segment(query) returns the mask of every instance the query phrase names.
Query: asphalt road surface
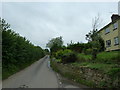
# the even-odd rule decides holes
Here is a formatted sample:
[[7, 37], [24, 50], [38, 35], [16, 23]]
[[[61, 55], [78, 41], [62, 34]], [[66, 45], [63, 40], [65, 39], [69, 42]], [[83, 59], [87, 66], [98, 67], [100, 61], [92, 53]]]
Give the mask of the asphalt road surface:
[[49, 56], [45, 56], [45, 57], [36, 62], [27, 68], [11, 76], [7, 79], [2, 82], [2, 88], [78, 88], [78, 87], [73, 85], [67, 84], [66, 86], [62, 87], [62, 85], [61, 81], [60, 81], [58, 76], [50, 67]]

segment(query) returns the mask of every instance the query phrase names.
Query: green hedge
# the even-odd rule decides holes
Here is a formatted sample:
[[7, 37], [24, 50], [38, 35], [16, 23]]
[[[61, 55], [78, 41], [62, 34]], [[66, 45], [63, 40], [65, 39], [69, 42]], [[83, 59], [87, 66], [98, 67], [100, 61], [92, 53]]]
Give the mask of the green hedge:
[[7, 27], [5, 27], [9, 25], [7, 24], [6, 24], [5, 20], [2, 19], [2, 23], [0, 23], [0, 28], [2, 31], [2, 77], [3, 75], [2, 79], [6, 79], [8, 77], [13, 74], [30, 65], [31, 64], [44, 56], [44, 50], [39, 46], [34, 46], [30, 41], [26, 40], [26, 38], [21, 36], [17, 33], [14, 32], [14, 31]]

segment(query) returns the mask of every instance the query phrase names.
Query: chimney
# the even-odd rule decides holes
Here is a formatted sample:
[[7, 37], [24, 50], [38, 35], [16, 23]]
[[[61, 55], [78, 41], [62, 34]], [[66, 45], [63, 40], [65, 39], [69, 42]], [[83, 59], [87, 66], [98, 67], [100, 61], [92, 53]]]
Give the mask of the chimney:
[[116, 20], [120, 19], [120, 15], [116, 14], [113, 14], [111, 17], [112, 22], [115, 22]]

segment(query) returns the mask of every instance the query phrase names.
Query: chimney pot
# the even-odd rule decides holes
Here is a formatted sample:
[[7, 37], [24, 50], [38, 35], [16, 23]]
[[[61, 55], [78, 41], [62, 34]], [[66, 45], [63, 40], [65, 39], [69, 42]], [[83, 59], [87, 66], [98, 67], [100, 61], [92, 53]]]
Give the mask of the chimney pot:
[[112, 22], [115, 22], [116, 20], [120, 19], [120, 15], [116, 14], [113, 14], [111, 17]]

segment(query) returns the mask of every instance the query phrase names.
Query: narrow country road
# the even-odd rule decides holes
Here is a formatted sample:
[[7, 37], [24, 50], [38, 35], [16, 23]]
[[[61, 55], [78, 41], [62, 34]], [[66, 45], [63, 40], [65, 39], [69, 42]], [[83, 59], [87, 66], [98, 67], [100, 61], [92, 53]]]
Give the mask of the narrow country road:
[[[45, 56], [45, 57], [36, 62], [27, 68], [13, 75], [7, 79], [2, 82], [2, 88], [60, 88], [60, 79], [59, 81], [58, 77], [54, 71], [50, 68], [49, 61], [49, 56]], [[66, 87], [72, 88], [76, 88], [78, 87], [71, 85], [67, 85], [69, 86], [65, 86], [64, 88], [68, 88]]]

